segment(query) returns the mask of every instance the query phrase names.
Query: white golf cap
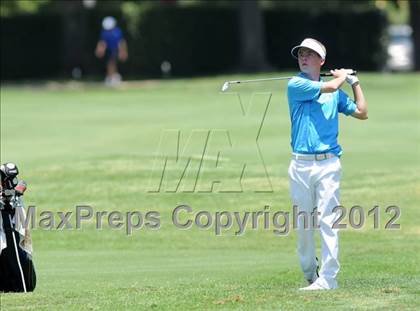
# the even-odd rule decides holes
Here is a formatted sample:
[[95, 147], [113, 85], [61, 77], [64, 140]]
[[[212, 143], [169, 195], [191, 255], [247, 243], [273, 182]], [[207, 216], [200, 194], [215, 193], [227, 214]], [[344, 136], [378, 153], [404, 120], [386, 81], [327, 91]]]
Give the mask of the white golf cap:
[[108, 16], [103, 19], [102, 24], [103, 29], [108, 30], [109, 30], [113, 29], [116, 25], [116, 23], [117, 23], [115, 18], [110, 16]]
[[301, 44], [292, 48], [291, 53], [293, 57], [297, 58], [297, 53], [300, 48], [304, 47], [312, 50], [316, 52], [322, 59], [326, 59], [326, 49], [324, 45], [320, 42], [314, 39], [310, 38], [307, 38], [303, 40]]

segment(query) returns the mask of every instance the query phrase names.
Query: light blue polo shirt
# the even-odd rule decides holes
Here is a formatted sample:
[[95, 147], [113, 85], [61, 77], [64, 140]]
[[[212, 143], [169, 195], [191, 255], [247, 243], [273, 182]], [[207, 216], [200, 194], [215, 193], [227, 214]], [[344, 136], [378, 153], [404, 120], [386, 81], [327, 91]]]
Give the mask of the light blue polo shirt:
[[294, 153], [307, 154], [332, 153], [338, 156], [342, 155], [342, 150], [337, 140], [338, 136], [338, 113], [342, 113], [348, 116], [355, 112], [357, 107], [355, 102], [349, 98], [347, 94], [340, 90], [332, 93], [321, 93], [321, 87], [324, 81], [312, 81], [305, 73], [301, 73], [289, 80], [287, 90], [291, 123], [291, 145]]

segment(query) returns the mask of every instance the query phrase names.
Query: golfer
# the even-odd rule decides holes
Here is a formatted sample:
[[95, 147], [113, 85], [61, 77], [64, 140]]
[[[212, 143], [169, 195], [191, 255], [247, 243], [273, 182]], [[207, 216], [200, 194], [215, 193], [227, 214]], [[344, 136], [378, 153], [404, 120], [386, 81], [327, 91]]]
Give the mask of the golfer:
[[[297, 207], [300, 215], [298, 219], [298, 253], [302, 270], [309, 285], [300, 290], [323, 290], [334, 289], [338, 287], [336, 278], [340, 267], [338, 257], [338, 229], [333, 229], [333, 224], [340, 215], [332, 210], [340, 204], [339, 197], [339, 186], [341, 174], [340, 156], [342, 155], [342, 147], [337, 143], [338, 131], [338, 112], [362, 120], [367, 119], [367, 105], [358, 78], [349, 74], [352, 70], [347, 69], [331, 70], [333, 77], [331, 81], [325, 82], [320, 79], [320, 71], [326, 59], [326, 49], [323, 44], [314, 39], [308, 38], [291, 50], [291, 54], [297, 59], [301, 73], [289, 81], [287, 91], [291, 123], [291, 144], [293, 152], [289, 170], [290, 193], [293, 205]], [[314, 229], [310, 222], [311, 214], [317, 209], [321, 240], [321, 268], [318, 275], [318, 265], [314, 237]], [[340, 89], [344, 82], [350, 83], [355, 100], [350, 99], [347, 94]]]
[[119, 85], [122, 79], [117, 67], [118, 60], [124, 62], [127, 60], [128, 56], [127, 47], [127, 43], [123, 36], [121, 29], [117, 26], [117, 22], [114, 17], [108, 16], [103, 19], [102, 24], [103, 29], [96, 47], [95, 53], [98, 58], [106, 58], [106, 73], [105, 84], [109, 86], [114, 86]]

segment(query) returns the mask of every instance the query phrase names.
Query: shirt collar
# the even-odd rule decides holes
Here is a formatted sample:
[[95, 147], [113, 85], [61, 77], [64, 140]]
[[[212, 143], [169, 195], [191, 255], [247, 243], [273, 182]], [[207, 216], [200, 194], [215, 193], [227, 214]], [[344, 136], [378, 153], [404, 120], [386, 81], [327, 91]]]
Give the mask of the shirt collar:
[[[306, 79], [311, 80], [309, 76], [305, 73], [304, 72], [300, 72], [298, 76], [301, 77], [305, 78]], [[323, 79], [320, 77], [318, 81], [321, 82], [323, 82]]]

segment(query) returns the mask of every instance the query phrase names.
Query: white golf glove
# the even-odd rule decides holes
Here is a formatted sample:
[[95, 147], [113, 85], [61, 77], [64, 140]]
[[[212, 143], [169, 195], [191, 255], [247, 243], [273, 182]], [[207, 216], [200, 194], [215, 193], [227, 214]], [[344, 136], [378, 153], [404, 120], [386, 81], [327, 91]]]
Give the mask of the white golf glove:
[[352, 86], [356, 83], [360, 81], [359, 80], [357, 76], [356, 75], [352, 75], [350, 74], [354, 72], [352, 71], [354, 70], [351, 69], [347, 70], [348, 72], [346, 79], [346, 82]]

